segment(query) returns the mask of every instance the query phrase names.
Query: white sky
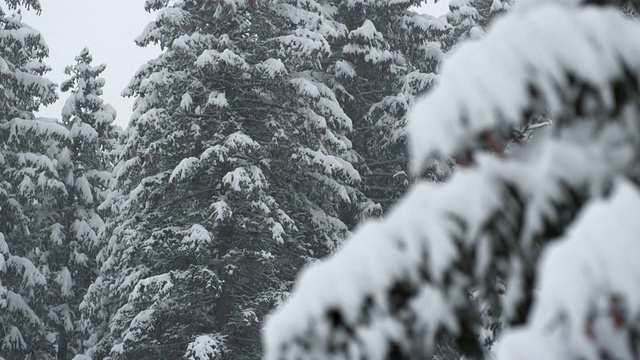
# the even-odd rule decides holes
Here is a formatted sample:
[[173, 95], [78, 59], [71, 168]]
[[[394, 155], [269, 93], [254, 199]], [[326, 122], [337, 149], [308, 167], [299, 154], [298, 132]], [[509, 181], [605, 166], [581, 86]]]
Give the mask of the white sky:
[[434, 0], [429, 0], [427, 4], [423, 6], [421, 10], [425, 13], [427, 13], [436, 16], [444, 15], [445, 14], [449, 11], [448, 6], [450, 0], [438, 0], [437, 4], [434, 4]]
[[[42, 33], [50, 49], [49, 63], [53, 69], [47, 76], [58, 84], [67, 78], [63, 71], [65, 67], [74, 63], [75, 56], [86, 46], [91, 50], [95, 64], [107, 63], [107, 67], [103, 75], [106, 80], [103, 98], [117, 110], [118, 116], [116, 123], [124, 127], [129, 123], [133, 99], [119, 96], [138, 68], [148, 60], [158, 55], [160, 51], [158, 48], [140, 48], [133, 41], [140, 34], [149, 21], [154, 20], [154, 16], [144, 11], [144, 0], [54, 0], [41, 2], [44, 10], [39, 17], [33, 12], [24, 12], [23, 21]], [[448, 11], [448, 0], [440, 0], [434, 5], [432, 0], [423, 7], [424, 12], [440, 16]], [[67, 95], [60, 93], [60, 100], [55, 104], [40, 111], [41, 116], [58, 118]]]

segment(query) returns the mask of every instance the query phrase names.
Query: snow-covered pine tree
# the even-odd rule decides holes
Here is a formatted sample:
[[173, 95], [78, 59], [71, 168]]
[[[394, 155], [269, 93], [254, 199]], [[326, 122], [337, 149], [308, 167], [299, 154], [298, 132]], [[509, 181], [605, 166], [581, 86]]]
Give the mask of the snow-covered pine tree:
[[59, 146], [61, 150], [56, 156], [56, 171], [66, 186], [65, 195], [52, 205], [51, 211], [56, 222], [51, 227], [51, 238], [40, 246], [44, 254], [39, 258], [47, 267], [47, 296], [43, 304], [48, 330], [56, 335], [57, 359], [68, 359], [82, 350], [81, 316], [79, 306], [88, 287], [97, 276], [96, 256], [104, 242], [105, 222], [97, 209], [107, 197], [112, 175], [112, 163], [107, 157], [114, 148], [118, 133], [113, 123], [116, 115], [115, 110], [101, 99], [104, 79], [100, 77], [106, 65], [92, 66], [92, 57], [86, 47], [76, 58], [76, 64], [66, 68], [65, 73], [71, 77], [61, 84], [61, 91], [71, 93], [62, 110], [62, 122], [68, 130], [68, 138]]
[[407, 173], [408, 156], [404, 129], [408, 110], [416, 96], [425, 92], [435, 83], [437, 68], [444, 54], [440, 49], [439, 39], [449, 27], [444, 19], [416, 13], [413, 9], [425, 1], [413, 0], [358, 0], [354, 1], [328, 1], [334, 9], [332, 18], [343, 25], [344, 31], [337, 36], [326, 39], [332, 46], [333, 55], [327, 61], [327, 72], [333, 75], [340, 102], [348, 116], [354, 121], [353, 144], [356, 151], [363, 159], [357, 165], [363, 177], [363, 191], [368, 197], [382, 205], [385, 210], [402, 195], [409, 184]]
[[[438, 87], [412, 110], [409, 130], [414, 171], [419, 172], [438, 158], [467, 154], [472, 163], [441, 184], [418, 183], [383, 221], [363, 226], [340, 252], [321, 265], [308, 269], [298, 281], [296, 291], [266, 325], [266, 359], [422, 359], [443, 334], [454, 335], [460, 347], [470, 358], [487, 358], [485, 346], [502, 333], [497, 353], [499, 359], [527, 358], [536, 359], [630, 359], [639, 358], [640, 303], [637, 281], [640, 269], [636, 260], [640, 249], [637, 215], [640, 210], [640, 53], [640, 23], [623, 18], [617, 9], [583, 4], [580, 0], [521, 0], [511, 14], [496, 22], [484, 39], [461, 46], [445, 64]], [[500, 156], [482, 150], [486, 144], [511, 137], [511, 131], [546, 111], [555, 119], [549, 131], [535, 140]], [[476, 301], [486, 308], [477, 313]]]
[[92, 318], [98, 331], [87, 354], [96, 358], [126, 358], [251, 359], [260, 357], [260, 329], [263, 316], [286, 296], [299, 266], [339, 246], [353, 223], [376, 207], [358, 191], [362, 179], [351, 163], [357, 159], [347, 135], [352, 129], [351, 119], [343, 112], [332, 89], [322, 83], [321, 62], [332, 55], [327, 39], [341, 30], [326, 16], [327, 9], [314, 1], [277, 1], [232, 0], [179, 2], [148, 0], [145, 8], [158, 11], [157, 18], [138, 39], [139, 45], [159, 44], [165, 52], [139, 69], [125, 94], [136, 97], [133, 116], [119, 153], [120, 161], [116, 167], [117, 191], [124, 195], [114, 203], [119, 213], [109, 245], [105, 250], [101, 273], [86, 297], [85, 318]]
[[[0, 354], [11, 359], [53, 359], [55, 355], [55, 335], [46, 326], [48, 315], [44, 310], [48, 297], [47, 278], [49, 274], [46, 261], [47, 249], [56, 236], [55, 214], [52, 210], [59, 199], [65, 196], [65, 185], [59, 178], [55, 159], [59, 154], [59, 143], [67, 138], [67, 130], [54, 120], [36, 118], [34, 114], [41, 106], [53, 103], [57, 98], [55, 91], [56, 85], [42, 76], [50, 68], [42, 61], [48, 55], [48, 49], [40, 33], [23, 23], [19, 14], [8, 15], [0, 5], [0, 236]], [[5, 2], [10, 9], [31, 8], [40, 11], [39, 1], [22, 1], [10, 0]]]
[[445, 16], [451, 28], [442, 39], [443, 49], [448, 51], [461, 42], [468, 39], [480, 39], [484, 34], [486, 29], [495, 17], [509, 11], [514, 0], [451, 0], [449, 4], [450, 11]]

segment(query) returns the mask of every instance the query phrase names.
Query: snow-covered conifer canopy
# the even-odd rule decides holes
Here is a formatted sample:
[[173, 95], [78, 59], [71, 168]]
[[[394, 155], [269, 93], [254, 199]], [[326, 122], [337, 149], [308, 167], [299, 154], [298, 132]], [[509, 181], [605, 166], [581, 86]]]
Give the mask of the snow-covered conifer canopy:
[[[438, 86], [412, 109], [409, 128], [413, 169], [418, 174], [435, 158], [446, 158], [463, 153], [478, 152], [488, 135], [508, 141], [511, 131], [527, 125], [532, 114], [546, 112], [554, 119], [551, 130], [539, 136], [536, 142], [511, 151], [505, 160], [492, 154], [475, 154], [475, 168], [459, 169], [445, 184], [418, 183], [383, 221], [367, 223], [356, 232], [344, 248], [324, 262], [308, 268], [301, 276], [291, 297], [269, 320], [265, 329], [266, 359], [422, 359], [445, 334], [450, 334], [465, 353], [481, 358], [483, 350], [478, 339], [494, 343], [497, 327], [507, 334], [499, 354], [501, 359], [548, 359], [597, 358], [598, 352], [631, 359], [639, 355], [631, 350], [634, 331], [638, 331], [637, 264], [633, 256], [639, 249], [636, 223], [624, 213], [640, 214], [640, 196], [636, 186], [620, 179], [638, 172], [639, 139], [640, 23], [623, 19], [615, 9], [578, 5], [579, 1], [524, 1], [517, 11], [496, 22], [485, 38], [462, 46], [446, 61]], [[538, 266], [540, 248], [551, 242], [560, 244], [545, 251], [544, 261]], [[525, 329], [509, 336], [511, 324], [530, 323]], [[590, 199], [608, 197], [589, 206], [583, 215], [576, 215]], [[480, 315], [469, 309], [476, 305], [470, 294], [481, 304]], [[536, 276], [541, 279], [535, 299], [532, 290]], [[564, 298], [562, 287], [576, 290]], [[567, 237], [562, 236], [568, 225], [574, 224]], [[550, 325], [558, 328], [552, 333], [546, 333]], [[610, 243], [608, 233], [619, 238]]]

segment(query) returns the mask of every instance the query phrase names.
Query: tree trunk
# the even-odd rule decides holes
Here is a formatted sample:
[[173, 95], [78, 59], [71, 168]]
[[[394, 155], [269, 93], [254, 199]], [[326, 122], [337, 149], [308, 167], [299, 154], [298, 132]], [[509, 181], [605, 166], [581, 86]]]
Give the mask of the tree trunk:
[[57, 359], [60, 360], [68, 360], [68, 336], [66, 331], [63, 327], [59, 333], [58, 342], [58, 346]]

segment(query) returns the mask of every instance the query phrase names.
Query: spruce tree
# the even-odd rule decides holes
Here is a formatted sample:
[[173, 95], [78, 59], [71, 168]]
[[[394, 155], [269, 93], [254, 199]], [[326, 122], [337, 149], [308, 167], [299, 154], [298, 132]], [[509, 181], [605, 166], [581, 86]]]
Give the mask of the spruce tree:
[[[497, 339], [497, 359], [585, 359], [638, 358], [640, 319], [637, 280], [640, 269], [636, 260], [639, 251], [637, 214], [640, 209], [640, 100], [640, 47], [636, 39], [640, 34], [638, 22], [623, 18], [618, 9], [598, 7], [605, 2], [522, 0], [511, 13], [495, 23], [484, 39], [462, 45], [446, 62], [437, 88], [414, 106], [409, 123], [413, 169], [417, 174], [436, 159], [465, 156], [469, 163], [442, 184], [418, 182], [384, 221], [362, 226], [347, 245], [324, 263], [304, 271], [287, 303], [271, 317], [265, 329], [266, 359], [423, 359], [444, 335], [452, 335], [467, 358], [492, 358], [492, 346]], [[527, 124], [546, 112], [554, 119], [551, 129], [530, 143], [504, 150], [513, 130]]]
[[69, 359], [75, 354], [82, 350], [83, 333], [79, 306], [88, 287], [94, 280], [97, 274], [96, 257], [103, 244], [106, 229], [105, 220], [98, 208], [108, 196], [112, 174], [111, 170], [112, 164], [108, 157], [114, 146], [118, 132], [113, 123], [117, 112], [109, 105], [104, 104], [101, 97], [105, 81], [100, 76], [106, 65], [92, 66], [92, 57], [86, 47], [76, 58], [76, 64], [66, 68], [65, 73], [71, 77], [61, 84], [61, 91], [71, 93], [62, 110], [62, 122], [68, 130], [68, 136], [56, 158], [58, 174], [66, 186], [66, 195], [57, 202], [54, 209], [57, 221], [53, 226], [52, 236], [48, 245], [46, 260], [49, 273], [48, 280], [49, 286], [46, 304], [49, 328], [58, 334], [56, 344], [59, 359]]
[[[443, 57], [439, 38], [450, 28], [445, 20], [417, 13], [413, 9], [425, 1], [408, 0], [394, 1], [368, 0], [352, 1], [329, 1], [335, 10], [332, 18], [342, 24], [345, 30], [337, 37], [328, 38], [334, 52], [326, 71], [334, 76], [334, 86], [345, 111], [354, 121], [354, 131], [351, 137], [356, 151], [362, 158], [357, 167], [363, 176], [363, 192], [385, 210], [402, 195], [410, 182], [407, 172], [408, 160], [405, 129], [406, 117], [415, 97], [429, 90], [435, 82], [439, 64]], [[426, 174], [432, 180], [438, 180], [443, 174], [431, 170]]]
[[328, 16], [326, 8], [315, 2], [282, 1], [222, 0], [218, 1], [146, 1], [147, 10], [158, 10], [158, 17], [137, 40], [140, 45], [159, 44], [165, 53], [141, 67], [124, 94], [136, 97], [133, 115], [118, 152], [119, 160], [115, 170], [118, 197], [113, 204], [118, 213], [112, 235], [103, 257], [101, 273], [86, 297], [85, 318], [91, 319], [97, 331], [86, 354], [96, 358], [205, 358], [248, 359], [260, 357], [260, 329], [263, 316], [286, 297], [296, 272], [303, 264], [340, 246], [352, 225], [378, 208], [359, 191], [362, 181], [352, 163], [358, 159], [348, 138], [353, 123], [341, 108], [333, 89], [323, 83], [322, 62], [331, 57], [331, 48], [326, 39], [343, 31]]
[[[54, 208], [58, 200], [66, 195], [66, 187], [58, 172], [56, 158], [60, 154], [59, 143], [67, 139], [67, 130], [54, 120], [38, 118], [33, 114], [42, 106], [53, 103], [57, 98], [55, 91], [56, 85], [42, 76], [50, 69], [42, 60], [48, 55], [48, 48], [39, 32], [22, 23], [20, 14], [8, 15], [0, 5], [0, 208], [0, 353], [12, 359], [32, 358], [51, 359], [55, 356], [55, 332], [47, 326], [49, 315], [46, 311], [51, 283], [47, 281], [51, 274], [47, 260], [49, 247], [55, 240], [58, 228]], [[38, 1], [19, 1], [11, 0], [6, 2], [9, 9], [26, 8], [41, 11]]]

